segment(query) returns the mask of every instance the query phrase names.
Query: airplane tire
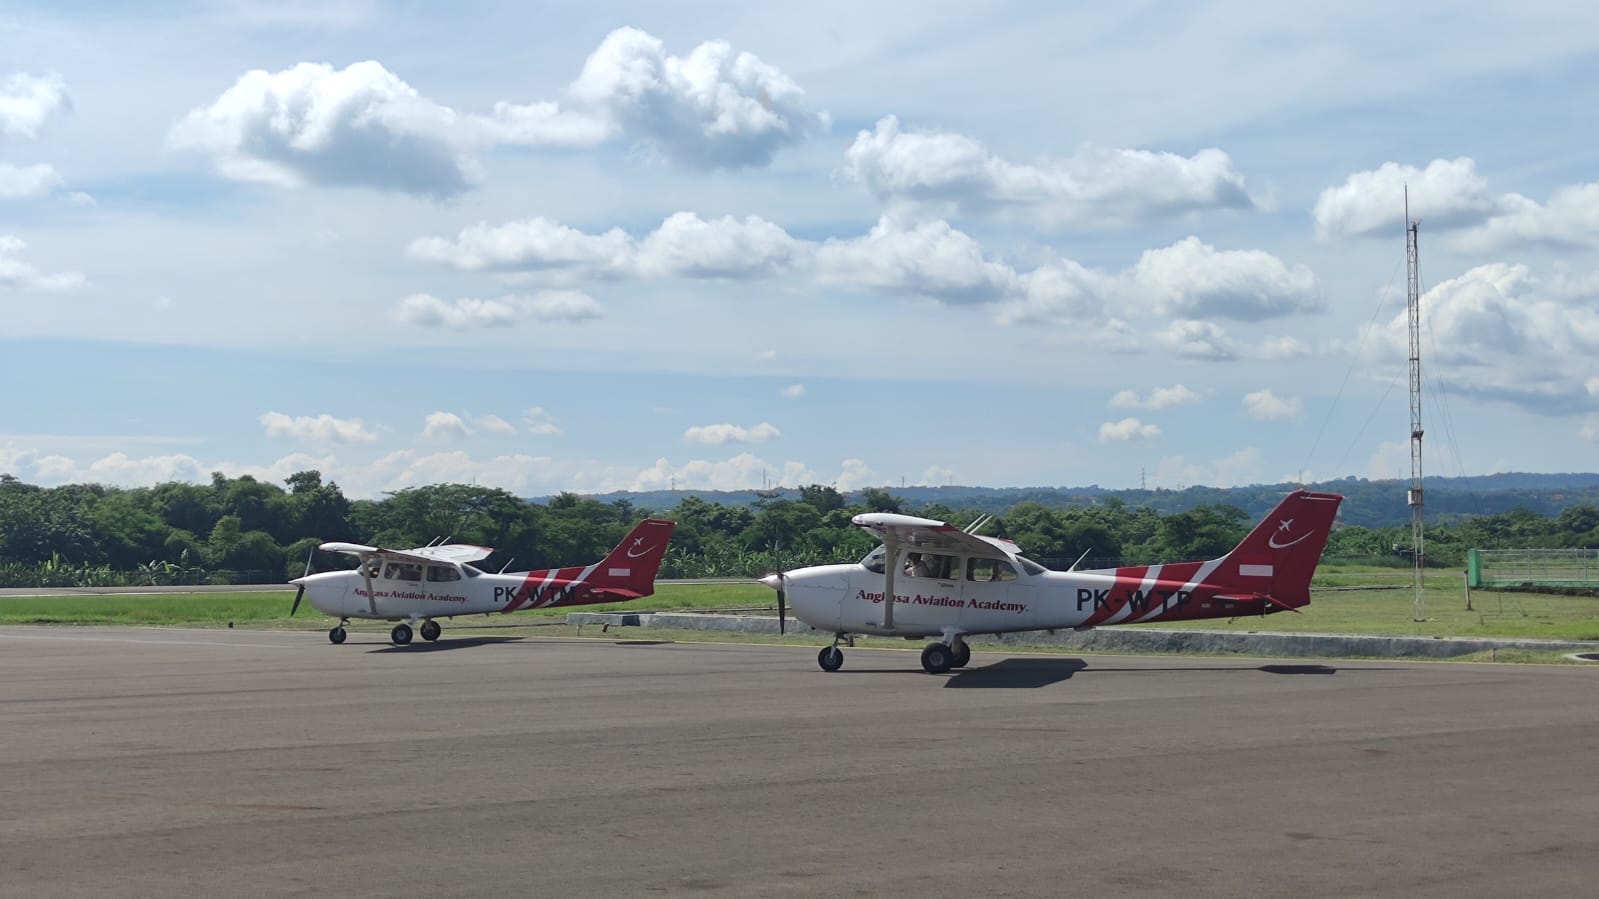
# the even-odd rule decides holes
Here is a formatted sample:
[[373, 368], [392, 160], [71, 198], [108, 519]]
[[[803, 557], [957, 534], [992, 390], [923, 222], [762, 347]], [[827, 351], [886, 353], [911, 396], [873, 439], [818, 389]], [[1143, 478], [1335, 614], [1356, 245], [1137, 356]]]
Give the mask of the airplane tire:
[[925, 671], [931, 674], [941, 674], [949, 671], [953, 664], [954, 656], [949, 647], [942, 643], [930, 643], [922, 652], [921, 661]]
[[971, 650], [968, 644], [963, 641], [958, 641], [955, 646], [951, 667], [957, 669], [966, 667], [970, 661], [971, 655]]
[[345, 628], [341, 626], [336, 626], [329, 631], [328, 635], [331, 643], [337, 645], [345, 642], [347, 635]]
[[436, 641], [440, 637], [442, 629], [437, 622], [429, 620], [424, 622], [420, 629], [420, 633], [423, 638], [429, 642]]
[[835, 646], [829, 646], [823, 648], [818, 655], [818, 663], [822, 670], [830, 672], [839, 670], [843, 664], [843, 653]]
[[412, 629], [408, 624], [402, 623], [395, 626], [391, 632], [391, 641], [396, 645], [407, 645], [412, 641], [413, 635]]

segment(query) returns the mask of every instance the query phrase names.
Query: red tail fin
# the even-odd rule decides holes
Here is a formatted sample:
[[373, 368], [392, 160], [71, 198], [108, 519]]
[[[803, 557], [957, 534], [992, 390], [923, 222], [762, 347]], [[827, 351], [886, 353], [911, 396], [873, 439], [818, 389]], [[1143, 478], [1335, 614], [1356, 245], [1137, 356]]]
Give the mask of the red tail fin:
[[1249, 594], [1265, 596], [1286, 608], [1295, 608], [1308, 604], [1310, 582], [1330, 534], [1342, 496], [1300, 490], [1291, 493], [1249, 533], [1239, 545], [1225, 556], [1209, 581]]
[[654, 581], [665, 553], [668, 541], [676, 523], [671, 520], [645, 519], [639, 523], [597, 567], [588, 582], [591, 587], [618, 594], [626, 593], [633, 594], [633, 598], [651, 595], [654, 591]]

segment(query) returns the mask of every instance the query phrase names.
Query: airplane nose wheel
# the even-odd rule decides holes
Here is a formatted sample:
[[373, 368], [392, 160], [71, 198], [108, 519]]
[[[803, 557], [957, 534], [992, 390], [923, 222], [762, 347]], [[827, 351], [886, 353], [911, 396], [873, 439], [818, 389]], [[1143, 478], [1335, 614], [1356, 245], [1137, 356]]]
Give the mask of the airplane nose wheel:
[[342, 622], [330, 630], [328, 634], [331, 643], [336, 645], [344, 643], [347, 637], [347, 632]]
[[931, 674], [942, 674], [954, 667], [955, 656], [951, 649], [943, 643], [931, 643], [925, 647], [921, 655], [921, 662], [924, 670]]
[[402, 622], [394, 627], [391, 631], [391, 642], [397, 645], [407, 645], [412, 641], [413, 635], [412, 628], [407, 624]]
[[836, 645], [822, 648], [818, 656], [818, 663], [822, 670], [832, 672], [839, 670], [843, 664], [843, 655]]
[[423, 622], [420, 629], [420, 633], [423, 638], [430, 642], [438, 640], [441, 634], [442, 627], [435, 621], [428, 620]]

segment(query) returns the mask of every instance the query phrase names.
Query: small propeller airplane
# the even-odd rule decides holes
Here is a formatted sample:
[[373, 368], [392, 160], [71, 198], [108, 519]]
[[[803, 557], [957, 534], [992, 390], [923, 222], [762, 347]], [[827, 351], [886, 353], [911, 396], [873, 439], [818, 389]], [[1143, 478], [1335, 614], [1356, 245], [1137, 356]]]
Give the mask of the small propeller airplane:
[[910, 640], [937, 637], [921, 653], [922, 668], [935, 675], [968, 665], [971, 653], [964, 636], [1072, 628], [1082, 630], [1106, 625], [1259, 615], [1297, 610], [1310, 602], [1309, 587], [1343, 496], [1297, 490], [1289, 495], [1230, 552], [1214, 560], [1088, 570], [1053, 571], [1021, 555], [1015, 542], [973, 534], [982, 521], [965, 531], [944, 522], [895, 513], [865, 513], [851, 520], [884, 542], [858, 563], [815, 566], [767, 575], [759, 581], [777, 591], [781, 631], [787, 604], [799, 620], [834, 635], [833, 643], [820, 651], [817, 662], [824, 671], [836, 671], [844, 664], [839, 642], [853, 635], [904, 637]]
[[461, 544], [439, 544], [399, 551], [345, 542], [321, 543], [321, 550], [351, 554], [360, 559], [358, 569], [310, 574], [290, 581], [299, 587], [290, 615], [296, 612], [302, 599], [308, 597], [313, 607], [341, 621], [328, 632], [331, 643], [342, 644], [347, 636], [346, 627], [352, 618], [396, 621], [389, 638], [396, 645], [410, 644], [417, 622], [423, 639], [435, 642], [443, 631], [437, 619], [457, 616], [632, 600], [653, 594], [655, 579], [675, 522], [648, 518], [639, 523], [605, 559], [592, 565], [513, 573], [487, 573], [469, 564], [490, 556], [492, 548]]

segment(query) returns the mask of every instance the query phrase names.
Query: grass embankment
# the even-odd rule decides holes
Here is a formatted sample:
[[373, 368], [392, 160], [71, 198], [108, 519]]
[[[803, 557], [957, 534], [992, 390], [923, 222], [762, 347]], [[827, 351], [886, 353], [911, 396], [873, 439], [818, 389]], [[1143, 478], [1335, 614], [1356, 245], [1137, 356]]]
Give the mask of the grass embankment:
[[[1561, 640], [1599, 640], [1599, 598], [1510, 592], [1473, 591], [1471, 611], [1467, 611], [1463, 580], [1457, 575], [1429, 577], [1426, 591], [1424, 621], [1413, 621], [1414, 593], [1408, 586], [1408, 572], [1331, 571], [1320, 573], [1311, 604], [1301, 613], [1148, 625], [1159, 628], [1185, 627], [1216, 630], [1369, 634], [1452, 637], [1510, 637]], [[325, 628], [331, 620], [303, 603], [296, 618], [289, 617], [294, 591], [277, 593], [155, 594], [0, 598], [0, 623], [226, 626]], [[750, 583], [702, 585], [660, 584], [656, 595], [634, 602], [575, 607], [581, 611], [748, 610], [753, 614], [776, 614], [773, 594], [765, 587]], [[503, 615], [461, 617], [453, 626], [472, 624], [505, 626], [558, 624], [573, 607]], [[1381, 583], [1405, 585], [1403, 589], [1380, 589]]]

